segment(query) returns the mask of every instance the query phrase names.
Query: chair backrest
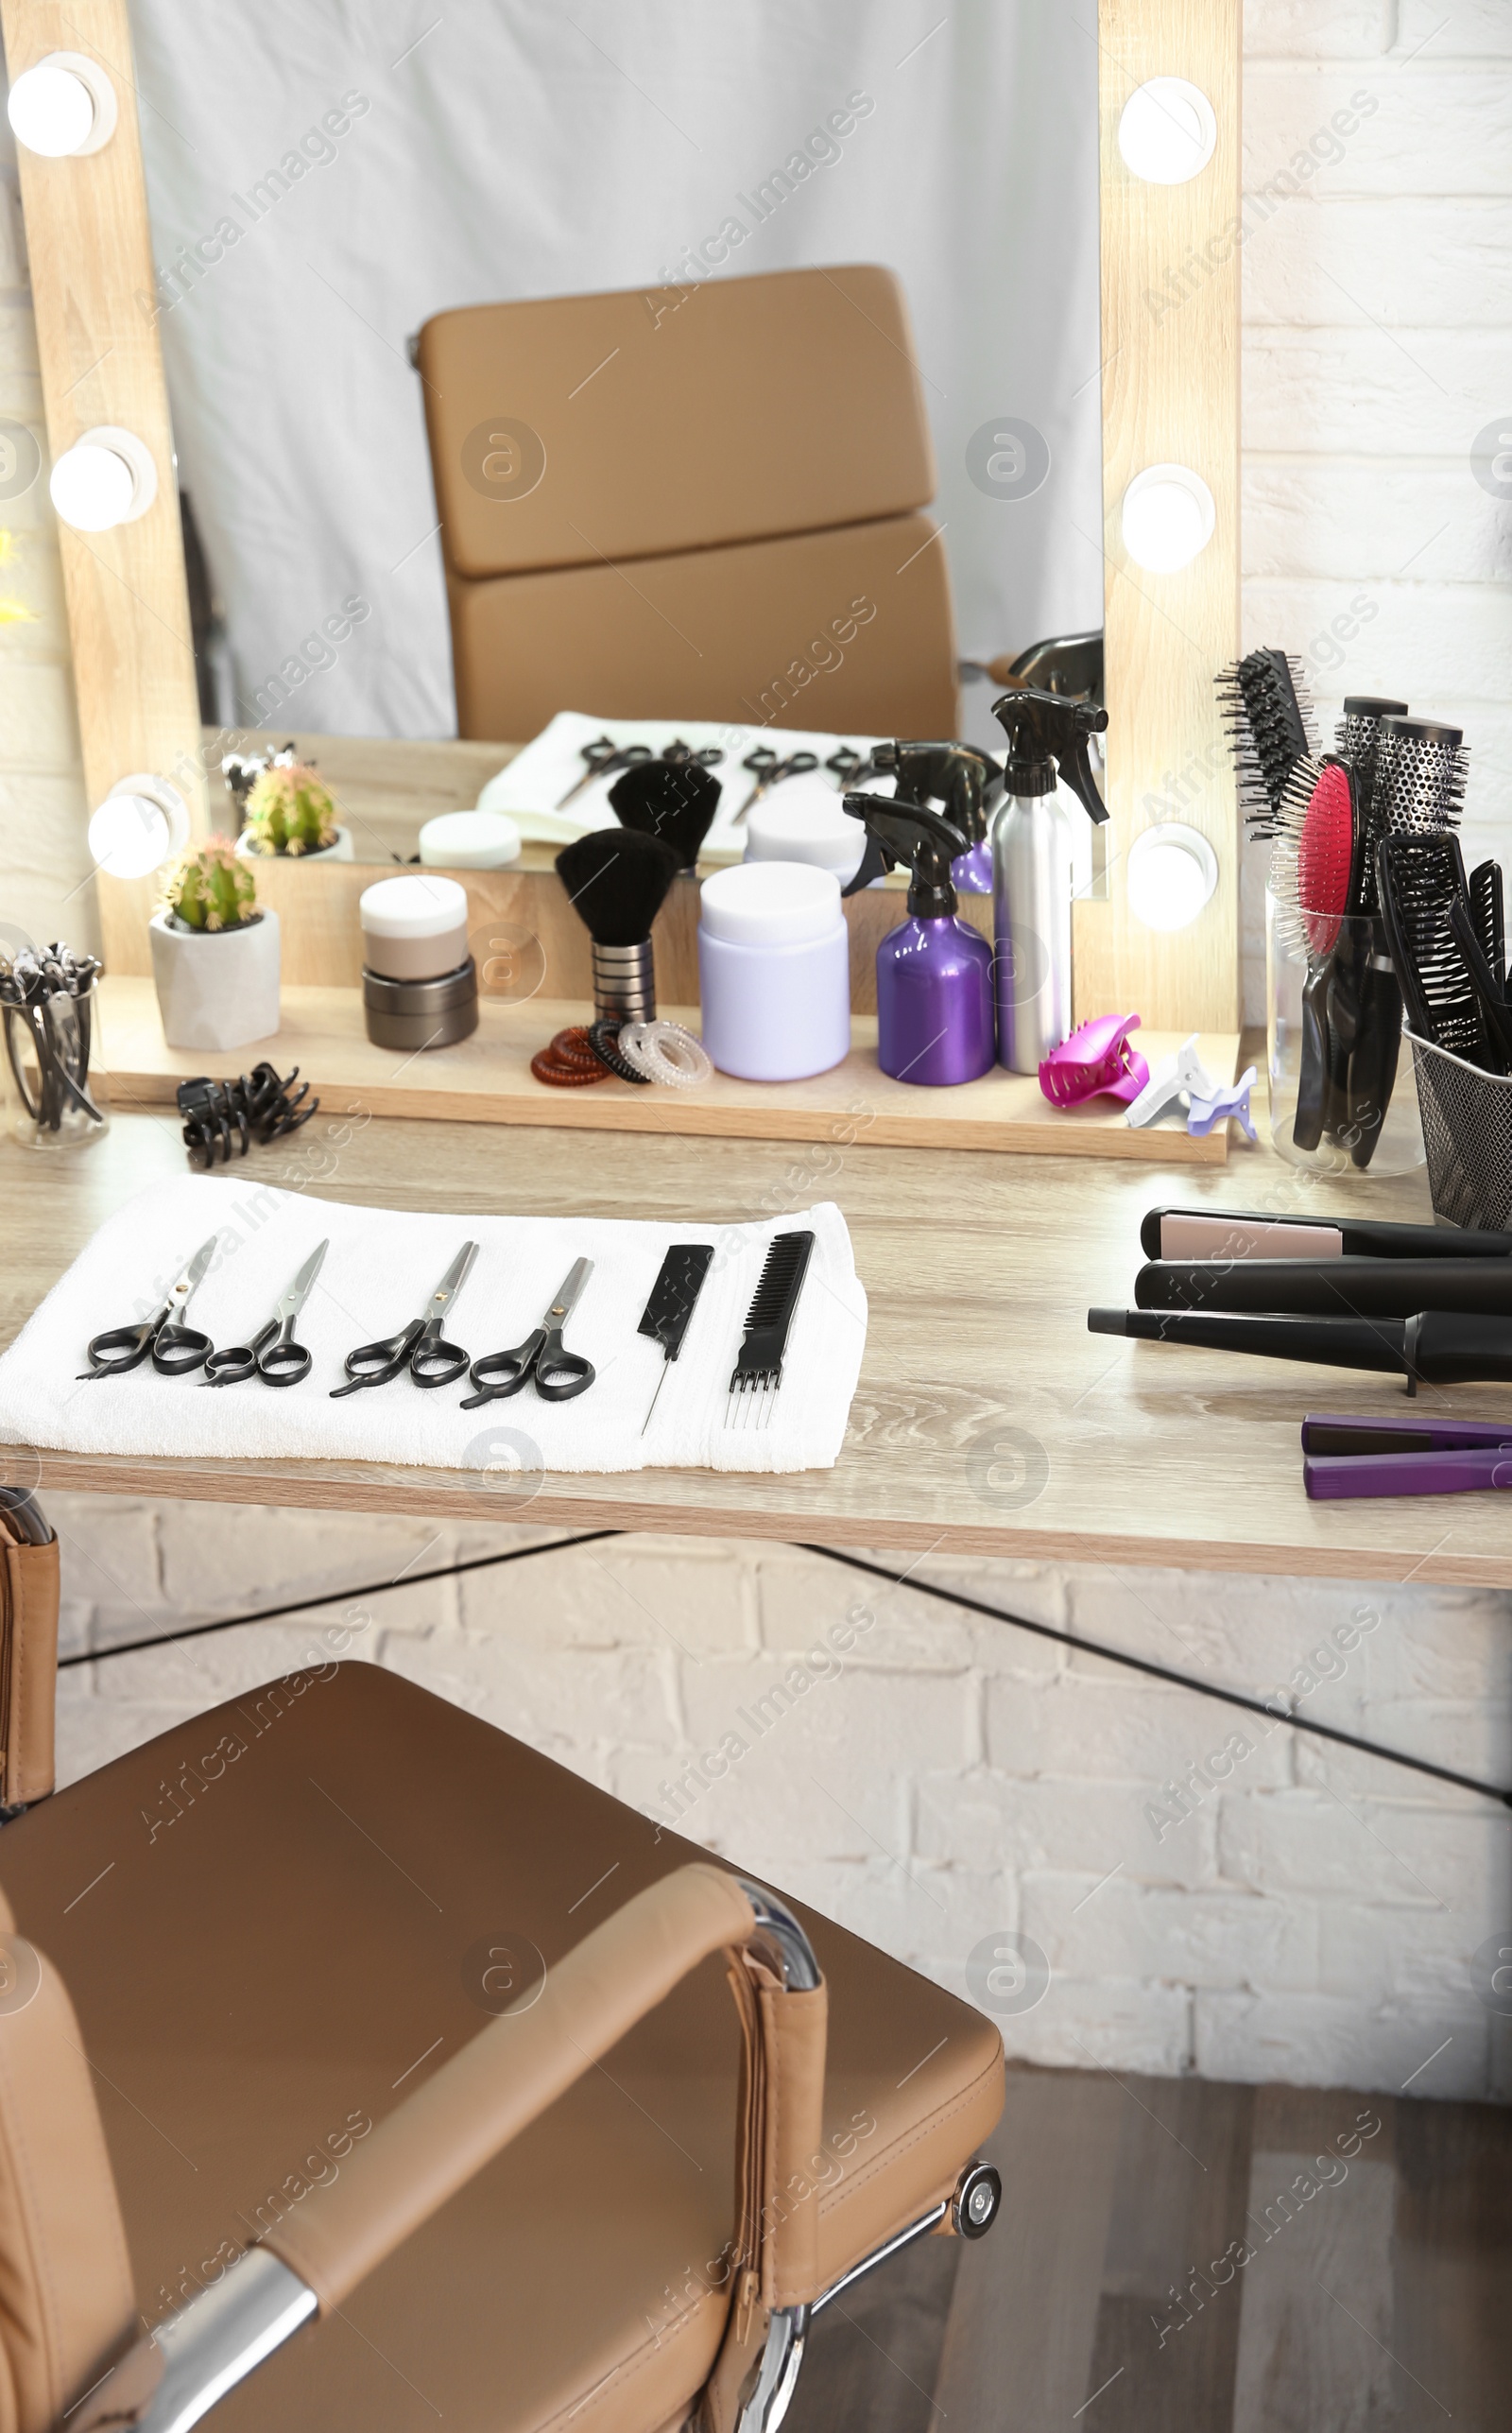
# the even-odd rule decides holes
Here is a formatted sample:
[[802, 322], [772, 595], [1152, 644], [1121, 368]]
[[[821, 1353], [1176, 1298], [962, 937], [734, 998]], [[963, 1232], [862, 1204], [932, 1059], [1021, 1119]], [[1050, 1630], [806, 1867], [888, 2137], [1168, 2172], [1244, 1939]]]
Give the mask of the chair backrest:
[[853, 266], [714, 280], [698, 286], [517, 302], [445, 312], [426, 323], [417, 343], [449, 591], [460, 734], [519, 740], [565, 706], [609, 716], [670, 716], [884, 733], [950, 733], [956, 723], [954, 646], [943, 547], [922, 509], [935, 491], [934, 460], [902, 287], [884, 267]]

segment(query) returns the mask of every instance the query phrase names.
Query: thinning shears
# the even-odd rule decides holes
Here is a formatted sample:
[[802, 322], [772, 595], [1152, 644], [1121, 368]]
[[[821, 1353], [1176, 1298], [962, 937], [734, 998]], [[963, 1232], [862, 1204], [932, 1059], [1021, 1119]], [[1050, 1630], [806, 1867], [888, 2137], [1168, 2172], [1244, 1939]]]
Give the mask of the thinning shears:
[[593, 1270], [593, 1261], [583, 1257], [576, 1262], [535, 1332], [517, 1348], [484, 1356], [472, 1364], [471, 1381], [475, 1390], [459, 1406], [466, 1409], [520, 1392], [531, 1381], [539, 1397], [551, 1402], [565, 1402], [587, 1390], [597, 1374], [593, 1363], [564, 1348], [562, 1330]]
[[212, 1351], [206, 1360], [203, 1386], [223, 1386], [242, 1382], [255, 1376], [269, 1387], [284, 1388], [302, 1381], [309, 1373], [312, 1356], [308, 1348], [294, 1339], [293, 1326], [317, 1279], [329, 1246], [329, 1239], [322, 1241], [302, 1265], [287, 1291], [277, 1303], [272, 1316], [248, 1344]]
[[127, 1372], [140, 1365], [150, 1354], [155, 1369], [166, 1375], [184, 1374], [204, 1364], [213, 1348], [210, 1337], [182, 1325], [182, 1318], [217, 1248], [218, 1234], [213, 1234], [198, 1250], [170, 1288], [154, 1315], [143, 1321], [108, 1330], [91, 1340], [87, 1353], [92, 1366], [80, 1375], [80, 1381]]
[[470, 1363], [468, 1352], [442, 1338], [440, 1329], [445, 1313], [458, 1294], [477, 1256], [478, 1244], [466, 1242], [418, 1318], [397, 1335], [355, 1348], [343, 1361], [350, 1382], [332, 1390], [332, 1398], [339, 1398], [360, 1389], [386, 1384], [408, 1367], [414, 1385], [429, 1389], [451, 1383], [465, 1372]]
[[789, 778], [816, 769], [819, 765], [816, 754], [807, 751], [794, 751], [782, 758], [771, 747], [757, 747], [743, 761], [743, 768], [756, 775], [757, 782], [733, 817], [732, 824], [738, 824], [751, 808], [768, 790]]
[[593, 780], [648, 760], [652, 756], [649, 745], [640, 743], [619, 748], [607, 733], [581, 747], [580, 755], [588, 766], [559, 800], [556, 809], [563, 809]]

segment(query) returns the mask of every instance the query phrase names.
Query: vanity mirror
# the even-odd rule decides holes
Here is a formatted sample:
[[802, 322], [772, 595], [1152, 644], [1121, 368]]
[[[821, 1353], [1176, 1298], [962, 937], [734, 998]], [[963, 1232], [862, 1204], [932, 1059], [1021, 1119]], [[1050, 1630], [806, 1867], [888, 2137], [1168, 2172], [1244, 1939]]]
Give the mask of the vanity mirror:
[[[1077, 911], [1077, 1015], [1140, 1004], [1148, 1021], [1231, 1028], [1237, 1003], [1237, 846], [1211, 681], [1236, 644], [1237, 259], [1215, 245], [1238, 193], [1238, 0], [1007, 0], [938, 22], [910, 0], [880, 0], [843, 30], [781, 0], [730, 13], [641, 6], [326, 9], [129, 0], [3, 0], [23, 183], [91, 805], [145, 770], [175, 785], [195, 828], [233, 824], [218, 769], [223, 750], [297, 747], [334, 789], [344, 854], [389, 867], [415, 854], [423, 820], [474, 803], [485, 779], [559, 710], [857, 736], [933, 732], [994, 742], [991, 681], [956, 684], [958, 662], [1005, 664], [1046, 636], [1105, 631], [1110, 822], [1106, 874]], [[1214, 852], [1216, 887], [1184, 930], [1157, 932], [1130, 912], [1123, 871], [1166, 773], [1196, 760], [1208, 772], [1185, 817]], [[145, 968], [147, 878], [99, 877], [112, 969]], [[1148, 293], [1203, 248], [1211, 267], [1177, 318], [1150, 312]], [[274, 874], [286, 925], [292, 885], [318, 884], [315, 869]]]

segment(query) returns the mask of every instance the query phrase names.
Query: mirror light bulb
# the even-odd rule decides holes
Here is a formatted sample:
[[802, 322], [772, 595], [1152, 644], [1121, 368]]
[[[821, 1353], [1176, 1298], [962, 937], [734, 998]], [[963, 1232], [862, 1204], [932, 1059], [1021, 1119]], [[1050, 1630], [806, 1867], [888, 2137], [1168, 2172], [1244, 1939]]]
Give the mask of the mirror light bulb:
[[1218, 875], [1216, 855], [1208, 838], [1185, 823], [1161, 822], [1140, 833], [1129, 852], [1126, 872], [1126, 892], [1130, 912], [1146, 927], [1165, 934], [1180, 930], [1196, 919], [1215, 892]]
[[1150, 467], [1135, 477], [1125, 492], [1122, 509], [1123, 545], [1137, 564], [1153, 573], [1177, 572], [1194, 560], [1211, 538], [1216, 523], [1215, 503], [1206, 482], [1187, 467], [1171, 464]]
[[77, 156], [99, 150], [113, 131], [117, 113], [114, 87], [97, 61], [73, 52], [53, 52], [18, 76], [10, 87], [6, 106], [13, 134], [30, 151], [46, 159]]
[[92, 815], [88, 829], [88, 847], [96, 867], [115, 878], [126, 880], [148, 876], [188, 842], [188, 807], [176, 785], [151, 773], [138, 773], [121, 780]]
[[86, 532], [105, 531], [143, 515], [157, 494], [157, 471], [149, 451], [133, 433], [112, 426], [101, 426], [87, 432], [56, 460], [49, 478], [49, 492], [58, 514], [70, 527]]
[[1218, 138], [1215, 115], [1206, 95], [1195, 85], [1180, 78], [1161, 77], [1144, 82], [1132, 94], [1122, 113], [1118, 132], [1119, 151], [1131, 173], [1145, 181], [1162, 184], [1185, 183], [1199, 174], [1211, 157]]

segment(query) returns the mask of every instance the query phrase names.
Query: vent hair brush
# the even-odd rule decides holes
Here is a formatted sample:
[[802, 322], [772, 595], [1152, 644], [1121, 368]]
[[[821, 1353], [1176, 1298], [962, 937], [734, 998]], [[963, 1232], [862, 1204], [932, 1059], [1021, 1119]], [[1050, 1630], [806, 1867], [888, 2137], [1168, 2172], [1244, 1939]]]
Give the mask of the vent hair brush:
[[1493, 1045], [1482, 992], [1475, 985], [1450, 915], [1456, 903], [1469, 915], [1469, 891], [1458, 837], [1450, 833], [1435, 835], [1388, 835], [1382, 839], [1377, 854], [1383, 913], [1393, 962], [1412, 1029], [1426, 1041], [1488, 1071], [1504, 1073], [1507, 1063], [1499, 1043]]
[[1276, 835], [1275, 821], [1288, 777], [1298, 761], [1316, 752], [1314, 723], [1300, 664], [1279, 649], [1264, 647], [1251, 652], [1219, 674], [1217, 689], [1234, 759], [1241, 813], [1253, 839]]

